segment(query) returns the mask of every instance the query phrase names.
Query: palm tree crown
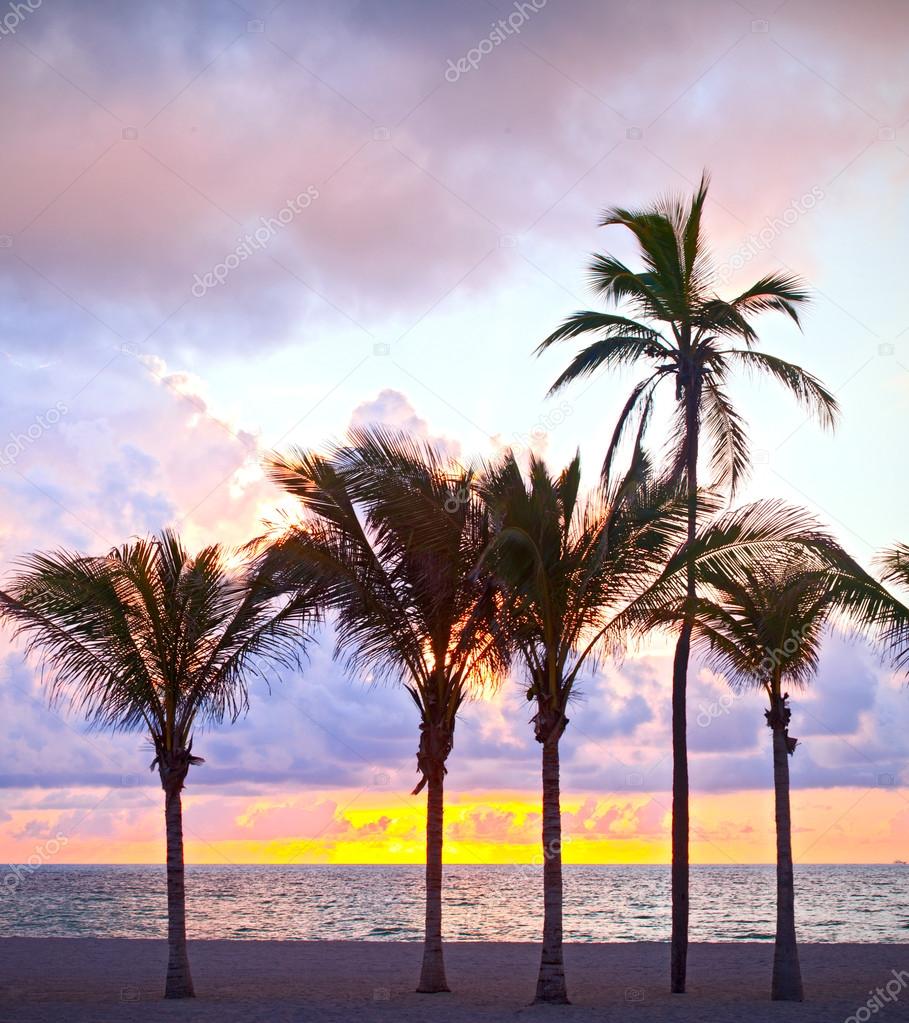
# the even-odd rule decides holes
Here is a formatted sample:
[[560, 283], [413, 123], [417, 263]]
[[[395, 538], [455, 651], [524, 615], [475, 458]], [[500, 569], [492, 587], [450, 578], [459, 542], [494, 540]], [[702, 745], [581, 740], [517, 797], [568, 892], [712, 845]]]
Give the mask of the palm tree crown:
[[94, 727], [118, 731], [147, 731], [152, 741], [160, 769], [161, 760], [190, 747], [194, 726], [235, 718], [246, 708], [248, 675], [262, 673], [264, 658], [296, 665], [304, 627], [316, 616], [315, 606], [301, 594], [285, 599], [265, 573], [257, 573], [253, 566], [231, 572], [229, 552], [214, 544], [191, 557], [177, 535], [165, 530], [160, 536], [131, 542], [99, 557], [64, 551], [30, 555], [0, 598], [1, 609], [42, 659], [53, 700], [66, 696]]
[[799, 688], [807, 685], [817, 672], [825, 627], [835, 623], [867, 632], [874, 638], [885, 638], [906, 622], [905, 608], [831, 541], [828, 560], [807, 549], [774, 564], [752, 565], [737, 580], [710, 570], [700, 575], [707, 595], [698, 598], [694, 632], [706, 662], [722, 672], [733, 687], [760, 687], [773, 701], [779, 699], [784, 685]]
[[[621, 627], [644, 633], [657, 626], [671, 628], [691, 616], [703, 657], [726, 673], [733, 684], [762, 686], [766, 677], [767, 661], [759, 651], [774, 651], [782, 647], [793, 629], [810, 620], [812, 625], [798, 651], [783, 652], [774, 660], [783, 680], [797, 686], [808, 678], [816, 666], [822, 629], [830, 623], [857, 629], [886, 648], [900, 637], [909, 624], [909, 612], [887, 589], [860, 566], [810, 512], [777, 499], [765, 499], [709, 517], [691, 542], [686, 540], [666, 561], [653, 585], [644, 590], [621, 615]], [[693, 566], [697, 583], [696, 597], [689, 596], [686, 575]], [[717, 509], [708, 496], [706, 510]]]
[[800, 279], [790, 274], [770, 273], [730, 300], [721, 298], [713, 290], [714, 276], [701, 225], [708, 184], [706, 173], [689, 204], [671, 196], [640, 212], [616, 207], [604, 212], [599, 226], [622, 225], [634, 234], [645, 269], [637, 273], [612, 255], [595, 254], [589, 273], [593, 290], [608, 301], [625, 305], [629, 315], [588, 310], [573, 313], [537, 348], [539, 353], [558, 342], [593, 334], [598, 338], [579, 351], [551, 387], [553, 392], [598, 370], [648, 364], [648, 373], [633, 389], [619, 417], [606, 456], [606, 464], [633, 419], [648, 421], [656, 389], [663, 380], [674, 380], [677, 409], [671, 440], [671, 467], [679, 477], [683, 473], [692, 439], [685, 415], [686, 396], [696, 405], [699, 422], [710, 442], [713, 482], [735, 491], [746, 475], [749, 459], [746, 427], [727, 394], [727, 383], [733, 369], [768, 373], [825, 425], [833, 425], [838, 413], [837, 401], [815, 376], [789, 362], [754, 349], [759, 339], [752, 319], [767, 311], [781, 312], [799, 324], [799, 308], [809, 297]]
[[473, 572], [490, 536], [485, 509], [472, 490], [472, 470], [453, 464], [442, 451], [407, 436], [380, 429], [352, 431], [349, 444], [337, 447], [327, 456], [295, 449], [287, 456], [273, 455], [268, 465], [273, 479], [301, 501], [306, 514], [300, 523], [292, 525], [273, 547], [271, 557], [281, 559], [298, 578], [320, 577], [324, 586], [325, 606], [335, 611], [338, 646], [350, 671], [378, 680], [386, 678], [403, 682], [424, 721], [447, 732], [449, 751], [457, 712], [470, 689], [496, 679], [505, 662], [505, 644], [495, 623], [499, 599], [490, 582], [477, 579]]
[[527, 480], [512, 453], [488, 471], [478, 486], [494, 519], [495, 535], [483, 559], [511, 596], [505, 618], [527, 674], [527, 698], [538, 703], [535, 725], [538, 740], [544, 742], [554, 727], [561, 734], [566, 724], [565, 710], [579, 675], [592, 655], [603, 649], [610, 622], [620, 610], [658, 571], [683, 538], [684, 523], [677, 490], [655, 485], [647, 458], [638, 450], [628, 473], [606, 483], [587, 498], [580, 496], [580, 459], [577, 455], [555, 479], [541, 460], [532, 455]]

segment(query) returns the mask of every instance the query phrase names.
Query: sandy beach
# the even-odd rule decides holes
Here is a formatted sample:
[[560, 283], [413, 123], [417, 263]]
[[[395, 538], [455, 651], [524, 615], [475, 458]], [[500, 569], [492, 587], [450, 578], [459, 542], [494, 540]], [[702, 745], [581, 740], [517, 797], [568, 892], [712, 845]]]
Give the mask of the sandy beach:
[[690, 947], [690, 994], [672, 997], [666, 993], [667, 947], [659, 943], [569, 945], [566, 951], [571, 1007], [531, 1007], [539, 951], [533, 944], [452, 943], [446, 957], [452, 995], [422, 996], [413, 993], [421, 950], [418, 943], [199, 941], [190, 944], [198, 998], [178, 1003], [160, 1000], [167, 948], [163, 942], [119, 939], [0, 938], [0, 1020], [25, 1023], [131, 1021], [282, 1021], [315, 1020], [325, 1023], [434, 1020], [443, 1023], [541, 1018], [586, 1021], [753, 1023], [796, 1020], [802, 1023], [835, 1023], [849, 1019], [872, 995], [873, 989], [897, 985], [893, 971], [903, 971], [904, 982], [894, 1001], [881, 1000], [875, 1020], [909, 1019], [909, 945], [836, 944], [803, 946], [802, 959], [807, 1001], [803, 1004], [772, 1004], [767, 999], [772, 945], [748, 943], [700, 944]]

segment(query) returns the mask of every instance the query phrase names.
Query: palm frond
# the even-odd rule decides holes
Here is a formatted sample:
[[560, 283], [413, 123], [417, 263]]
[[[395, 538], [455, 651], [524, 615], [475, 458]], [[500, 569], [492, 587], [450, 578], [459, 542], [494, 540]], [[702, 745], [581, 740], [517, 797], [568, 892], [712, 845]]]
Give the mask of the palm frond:
[[796, 275], [788, 273], [771, 273], [761, 278], [743, 292], [731, 300], [729, 304], [738, 311], [744, 314], [759, 312], [774, 311], [783, 313], [800, 326], [798, 307], [807, 304], [810, 300], [810, 294], [801, 278]]
[[553, 395], [567, 384], [590, 375], [600, 369], [634, 365], [643, 358], [649, 357], [652, 351], [652, 343], [632, 336], [606, 338], [594, 342], [576, 354], [568, 366], [559, 376], [550, 388], [549, 395]]
[[703, 425], [708, 438], [712, 445], [711, 472], [715, 485], [727, 489], [730, 495], [734, 496], [743, 482], [747, 479], [750, 465], [750, 454], [746, 425], [726, 393], [712, 375], [707, 375], [704, 380]]
[[777, 357], [753, 350], [731, 349], [719, 353], [726, 359], [742, 364], [748, 370], [767, 373], [789, 390], [808, 414], [816, 418], [824, 428], [835, 428], [840, 412], [839, 405], [835, 397], [818, 378], [800, 367]]
[[909, 588], [909, 544], [898, 544], [878, 554], [876, 561], [882, 572], [884, 580], [904, 588]]

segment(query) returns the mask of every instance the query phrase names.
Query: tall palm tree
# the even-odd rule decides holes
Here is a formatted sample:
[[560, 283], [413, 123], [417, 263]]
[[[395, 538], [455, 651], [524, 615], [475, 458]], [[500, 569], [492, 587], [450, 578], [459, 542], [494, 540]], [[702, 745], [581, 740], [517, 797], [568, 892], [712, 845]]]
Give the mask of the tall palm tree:
[[[909, 611], [868, 574], [807, 513], [771, 500], [728, 513], [701, 530], [693, 543], [671, 558], [659, 580], [623, 613], [641, 630], [691, 620], [694, 644], [733, 687], [762, 689], [768, 699], [765, 722], [772, 731], [777, 840], [777, 923], [771, 992], [774, 1000], [803, 1000], [795, 927], [789, 765], [797, 740], [789, 736], [790, 709], [787, 688], [806, 686], [816, 674], [822, 638], [829, 623], [843, 623], [864, 632], [893, 652], [904, 642], [909, 626]], [[698, 595], [693, 600], [688, 596], [688, 566], [694, 564]]]
[[67, 698], [93, 727], [114, 731], [144, 732], [150, 740], [165, 800], [168, 923], [168, 958], [165, 998], [184, 998], [194, 996], [186, 939], [182, 793], [190, 767], [204, 762], [192, 752], [196, 728], [236, 717], [246, 709], [248, 678], [261, 672], [265, 661], [296, 665], [301, 642], [316, 611], [303, 589], [287, 599], [264, 570], [251, 563], [232, 570], [228, 553], [214, 544], [191, 556], [175, 533], [166, 530], [156, 537], [136, 540], [99, 557], [64, 551], [29, 555], [0, 598], [0, 613], [40, 656], [51, 699]]
[[700, 576], [709, 597], [697, 600], [694, 629], [695, 642], [704, 649], [705, 658], [735, 687], [756, 687], [767, 696], [766, 724], [772, 730], [777, 854], [777, 919], [771, 991], [773, 1000], [802, 1001], [803, 993], [795, 928], [793, 867], [791, 834], [789, 757], [795, 753], [797, 740], [789, 735], [791, 712], [787, 687], [804, 687], [816, 676], [824, 627], [834, 617], [879, 632], [884, 622], [892, 620], [899, 607], [886, 591], [843, 554], [835, 565], [823, 563], [809, 551], [803, 557], [751, 568], [742, 582], [709, 572]]
[[489, 506], [496, 533], [483, 559], [503, 585], [509, 597], [502, 619], [520, 656], [527, 681], [526, 696], [536, 709], [532, 720], [535, 738], [542, 748], [542, 772], [544, 916], [542, 952], [536, 992], [536, 1002], [568, 1003], [562, 943], [562, 877], [559, 743], [568, 723], [567, 708], [580, 676], [603, 647], [609, 621], [629, 598], [654, 576], [678, 542], [684, 527], [684, 509], [675, 504], [676, 517], [671, 516], [672, 501], [651, 489], [646, 462], [638, 451], [629, 473], [585, 500], [579, 496], [581, 473], [579, 455], [554, 479], [542, 461], [532, 456], [527, 480], [512, 453], [488, 471], [478, 488]]
[[[596, 254], [590, 267], [592, 289], [606, 300], [623, 306], [629, 315], [588, 310], [573, 313], [538, 347], [538, 354], [558, 342], [593, 335], [596, 339], [580, 350], [552, 386], [551, 393], [600, 369], [646, 366], [646, 374], [632, 389], [608, 444], [606, 465], [633, 421], [646, 425], [652, 413], [655, 393], [664, 380], [673, 382], [675, 405], [670, 444], [670, 473], [684, 482], [689, 496], [688, 539], [696, 535], [699, 456], [703, 434], [709, 445], [711, 483], [734, 493], [749, 469], [748, 428], [729, 397], [726, 386], [735, 369], [772, 376], [825, 425], [832, 426], [839, 411], [835, 399], [817, 378], [792, 363], [756, 350], [755, 316], [766, 311], [782, 312], [799, 325], [799, 308], [809, 298], [801, 281], [791, 274], [767, 274], [735, 297], [723, 300], [715, 293], [712, 268], [701, 224], [708, 186], [706, 173], [689, 203], [671, 196], [641, 211], [615, 207], [604, 212], [599, 226], [622, 225], [634, 235], [644, 269], [637, 273], [612, 255]], [[687, 677], [693, 622], [685, 619], [679, 628], [673, 666], [672, 699], [673, 739], [671, 990], [677, 994], [685, 991], [689, 904], [688, 836], [689, 823], [686, 708]], [[689, 595], [694, 596], [694, 570], [689, 572]]]
[[441, 931], [444, 804], [444, 778], [453, 744], [457, 712], [471, 689], [494, 680], [506, 663], [507, 647], [495, 621], [500, 600], [494, 588], [474, 571], [490, 536], [485, 509], [473, 491], [471, 470], [451, 462], [442, 450], [397, 433], [376, 429], [353, 431], [349, 442], [324, 455], [298, 450], [269, 459], [270, 476], [303, 504], [304, 518], [288, 528], [271, 547], [271, 556], [283, 565], [288, 587], [317, 578], [325, 588], [325, 607], [335, 612], [338, 647], [351, 671], [402, 682], [415, 703], [421, 721], [415, 794], [427, 788], [425, 943], [418, 992], [447, 992]]

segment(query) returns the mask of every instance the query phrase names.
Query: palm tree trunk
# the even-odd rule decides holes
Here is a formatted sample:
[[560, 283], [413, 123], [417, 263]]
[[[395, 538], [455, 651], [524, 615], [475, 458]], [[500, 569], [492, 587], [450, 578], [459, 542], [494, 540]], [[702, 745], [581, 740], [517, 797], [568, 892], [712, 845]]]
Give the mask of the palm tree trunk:
[[671, 884], [671, 993], [686, 993], [689, 909], [689, 786], [688, 774], [686, 687], [692, 628], [687, 621], [683, 624], [676, 648], [673, 669], [672, 711], [673, 776], [672, 781], [672, 849]]
[[[689, 790], [687, 744], [687, 678], [693, 623], [691, 616], [686, 614], [677, 643], [673, 662], [672, 711], [673, 771], [672, 788], [672, 857], [671, 880], [672, 906], [670, 984], [672, 993], [684, 993], [686, 989], [689, 909]], [[695, 539], [697, 524], [697, 471], [699, 428], [697, 388], [694, 380], [688, 382], [685, 393], [687, 446], [686, 481], [688, 504], [687, 538], [689, 545]], [[687, 567], [687, 595], [691, 600], [696, 596], [694, 563], [690, 558]]]
[[563, 905], [559, 757], [559, 735], [544, 742], [542, 748], [542, 794], [543, 816], [542, 831], [543, 851], [544, 911], [543, 943], [535, 1002], [568, 1004], [568, 999], [564, 971], [562, 917]]
[[180, 788], [165, 791], [168, 917], [168, 962], [165, 993], [165, 998], [185, 998], [195, 996], [190, 970], [186, 937], [185, 878], [182, 817], [182, 805]]
[[445, 973], [441, 930], [442, 910], [442, 875], [444, 812], [444, 764], [436, 764], [429, 770], [427, 784], [426, 865], [426, 897], [424, 949], [420, 980], [417, 992], [422, 993], [436, 993], [449, 991]]
[[803, 992], [795, 927], [794, 900], [794, 876], [791, 843], [789, 748], [787, 729], [778, 724], [773, 727], [773, 750], [777, 855], [777, 913], [771, 996], [773, 1000], [803, 1001]]

